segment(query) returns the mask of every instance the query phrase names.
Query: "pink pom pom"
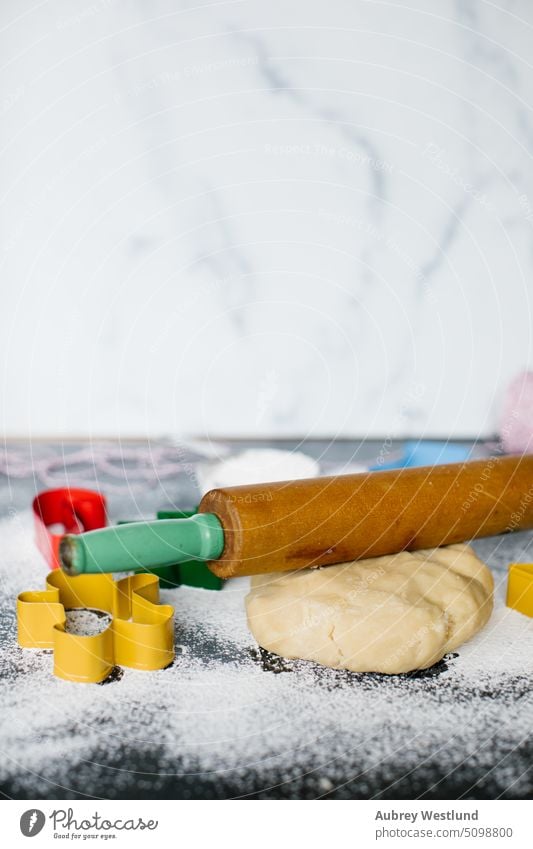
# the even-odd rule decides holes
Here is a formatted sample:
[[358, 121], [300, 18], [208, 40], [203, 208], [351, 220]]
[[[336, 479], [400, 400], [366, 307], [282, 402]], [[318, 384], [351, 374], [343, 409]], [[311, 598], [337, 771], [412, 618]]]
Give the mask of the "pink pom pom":
[[510, 384], [506, 390], [500, 427], [500, 440], [505, 453], [520, 453], [533, 452], [533, 372], [527, 371], [518, 375]]

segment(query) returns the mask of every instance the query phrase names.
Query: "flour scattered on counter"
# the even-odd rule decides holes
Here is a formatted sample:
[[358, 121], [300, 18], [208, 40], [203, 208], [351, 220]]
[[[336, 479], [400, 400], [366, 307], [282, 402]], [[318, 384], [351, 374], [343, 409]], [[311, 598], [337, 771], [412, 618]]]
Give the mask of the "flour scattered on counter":
[[376, 785], [387, 787], [383, 795], [412, 798], [427, 793], [439, 799], [439, 784], [456, 771], [459, 795], [530, 796], [533, 647], [533, 621], [503, 606], [504, 564], [523, 556], [533, 541], [531, 534], [480, 543], [479, 553], [497, 572], [496, 612], [487, 627], [454, 656], [431, 669], [405, 676], [362, 675], [323, 668], [307, 662], [281, 660], [258, 650], [247, 629], [243, 601], [249, 583], [245, 578], [230, 582], [218, 593], [183, 587], [162, 592], [162, 600], [175, 605], [177, 658], [169, 669], [155, 672], [128, 670], [105, 686], [74, 684], [53, 677], [51, 653], [21, 650], [16, 644], [15, 597], [21, 590], [42, 587], [47, 569], [31, 543], [31, 518], [24, 515], [0, 523], [1, 670], [3, 679], [0, 779], [26, 798], [57, 797], [59, 786], [72, 795], [86, 792], [88, 778], [103, 798], [162, 793], [178, 785], [180, 796], [194, 795], [200, 774], [205, 794], [243, 796], [252, 793], [286, 795], [368, 797]]

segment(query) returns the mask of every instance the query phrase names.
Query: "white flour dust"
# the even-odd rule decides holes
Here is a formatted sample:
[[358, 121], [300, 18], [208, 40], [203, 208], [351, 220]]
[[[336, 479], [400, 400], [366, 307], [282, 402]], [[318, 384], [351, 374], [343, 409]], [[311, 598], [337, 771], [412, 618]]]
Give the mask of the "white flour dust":
[[430, 671], [406, 676], [357, 675], [260, 655], [246, 627], [243, 602], [248, 583], [245, 579], [229, 582], [221, 593], [183, 587], [162, 592], [162, 600], [175, 605], [177, 658], [170, 668], [155, 672], [124, 670], [105, 686], [74, 684], [53, 677], [51, 653], [20, 649], [16, 642], [15, 597], [20, 590], [42, 588], [47, 568], [32, 544], [30, 515], [20, 515], [0, 523], [0, 624], [1, 674], [3, 679], [0, 784], [28, 798], [85, 793], [106, 798], [164, 793], [178, 781], [181, 797], [195, 794], [200, 780], [209, 795], [288, 794], [294, 792], [311, 797], [326, 794], [371, 797], [377, 793], [406, 798], [433, 792], [438, 799], [440, 783], [456, 776], [457, 795], [528, 796], [532, 790], [528, 767], [531, 761], [533, 642], [533, 620], [504, 607], [505, 564], [525, 558], [533, 537], [525, 534], [476, 544], [477, 551], [495, 570], [497, 587], [496, 610], [488, 626], [452, 658]]

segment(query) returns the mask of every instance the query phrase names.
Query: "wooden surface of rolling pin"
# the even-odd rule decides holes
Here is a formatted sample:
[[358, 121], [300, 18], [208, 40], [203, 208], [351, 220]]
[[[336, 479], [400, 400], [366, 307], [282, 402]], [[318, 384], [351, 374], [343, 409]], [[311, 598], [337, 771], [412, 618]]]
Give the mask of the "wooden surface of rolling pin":
[[221, 577], [291, 570], [410, 550], [435, 547], [469, 539], [533, 527], [533, 456], [491, 458], [455, 464], [215, 489], [204, 495], [199, 512], [215, 513], [223, 523], [225, 544], [222, 556], [208, 566]]

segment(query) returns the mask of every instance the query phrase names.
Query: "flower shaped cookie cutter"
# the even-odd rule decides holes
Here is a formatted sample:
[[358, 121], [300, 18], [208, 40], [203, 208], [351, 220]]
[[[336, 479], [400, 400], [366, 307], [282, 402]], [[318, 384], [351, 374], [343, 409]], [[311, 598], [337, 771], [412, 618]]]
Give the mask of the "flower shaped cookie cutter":
[[[151, 574], [137, 574], [115, 581], [111, 574], [96, 574], [70, 577], [58, 569], [48, 574], [44, 591], [23, 591], [17, 598], [18, 642], [22, 648], [52, 648], [54, 657], [54, 675], [69, 681], [95, 683], [104, 680], [116, 665], [142, 670], [157, 670], [168, 666], [174, 658], [174, 607], [159, 603], [159, 579]], [[95, 608], [109, 613], [112, 617], [111, 624], [100, 633], [88, 636], [70, 633], [66, 629], [66, 609]]]

